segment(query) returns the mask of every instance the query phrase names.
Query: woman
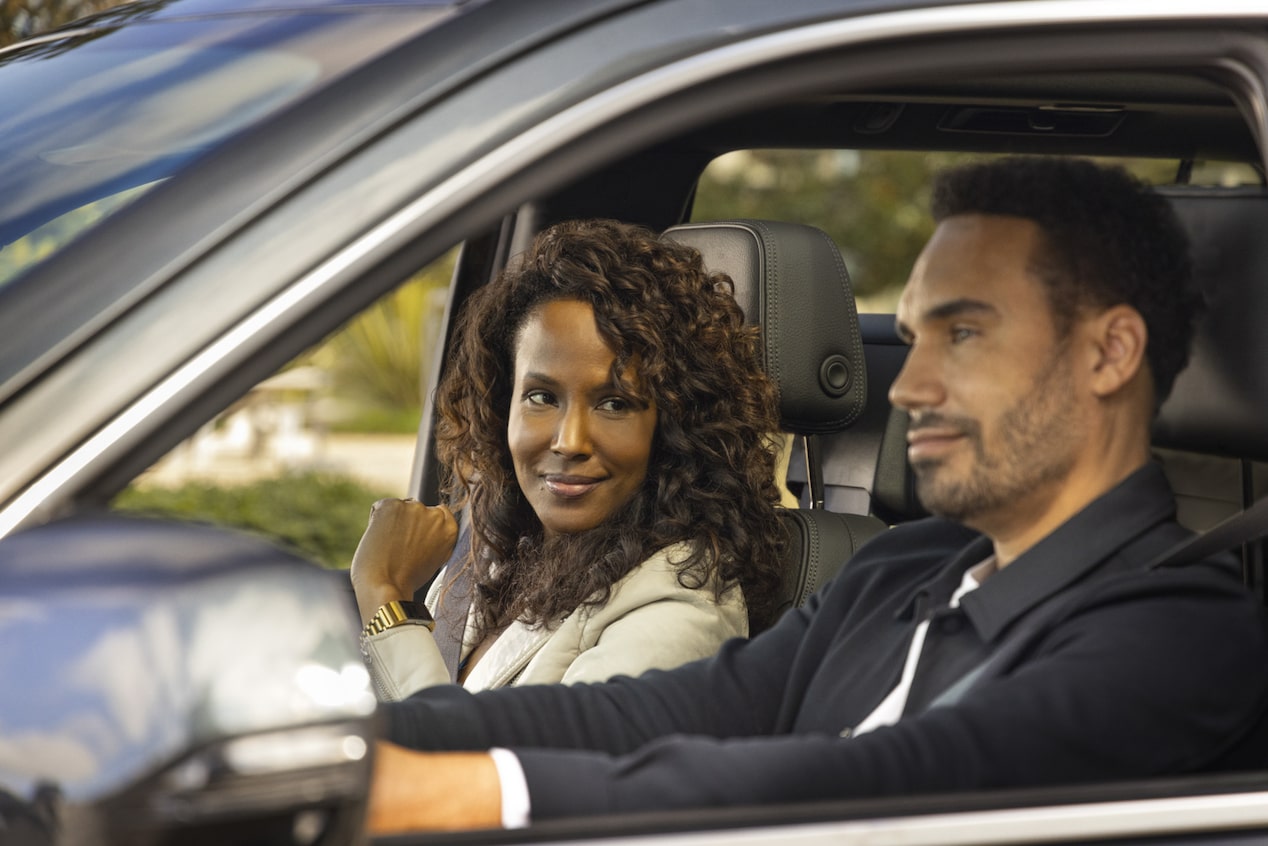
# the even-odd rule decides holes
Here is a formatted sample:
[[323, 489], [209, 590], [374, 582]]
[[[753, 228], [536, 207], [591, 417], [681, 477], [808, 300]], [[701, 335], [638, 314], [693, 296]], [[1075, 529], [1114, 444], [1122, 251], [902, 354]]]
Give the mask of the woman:
[[[459, 533], [451, 510], [399, 499], [376, 502], [351, 573], [366, 631], [364, 649], [381, 696], [398, 699], [422, 687], [456, 680], [473, 689], [513, 684], [591, 681], [671, 666], [712, 654], [727, 638], [747, 635], [749, 620], [764, 622], [778, 582], [781, 533], [771, 434], [778, 430], [776, 391], [761, 369], [757, 329], [745, 325], [727, 276], [706, 274], [696, 250], [660, 239], [648, 230], [611, 221], [566, 222], [545, 230], [500, 278], [473, 294], [458, 323], [448, 369], [437, 393], [436, 450], [448, 473], [442, 484], [450, 500], [469, 517], [470, 529], [454, 550]], [[430, 635], [426, 609], [401, 606], [444, 565], [446, 570], [429, 591], [427, 605], [442, 621], [442, 631]], [[458, 657], [457, 667], [441, 659], [445, 647]]]

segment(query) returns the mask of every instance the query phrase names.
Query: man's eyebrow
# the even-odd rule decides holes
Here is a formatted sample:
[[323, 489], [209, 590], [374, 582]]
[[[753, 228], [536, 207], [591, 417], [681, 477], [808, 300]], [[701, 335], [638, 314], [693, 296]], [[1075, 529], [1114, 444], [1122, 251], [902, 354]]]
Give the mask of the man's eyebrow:
[[942, 303], [927, 311], [924, 316], [924, 320], [943, 320], [968, 314], [979, 313], [997, 314], [998, 310], [995, 306], [987, 302], [968, 298], [960, 298]]
[[[920, 317], [920, 322], [943, 321], [970, 314], [998, 314], [998, 308], [987, 302], [969, 298], [959, 298], [941, 303], [923, 313]], [[901, 320], [896, 318], [895, 329], [900, 339], [909, 342], [914, 335], [908, 324]]]

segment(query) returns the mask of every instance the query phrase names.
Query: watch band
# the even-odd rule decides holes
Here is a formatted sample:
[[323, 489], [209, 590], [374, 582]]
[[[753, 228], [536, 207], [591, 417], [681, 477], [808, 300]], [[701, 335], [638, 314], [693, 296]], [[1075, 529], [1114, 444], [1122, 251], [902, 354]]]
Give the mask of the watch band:
[[379, 607], [375, 613], [366, 624], [363, 630], [365, 636], [376, 635], [391, 628], [401, 625], [422, 625], [434, 632], [435, 621], [424, 604], [402, 600], [392, 600]]

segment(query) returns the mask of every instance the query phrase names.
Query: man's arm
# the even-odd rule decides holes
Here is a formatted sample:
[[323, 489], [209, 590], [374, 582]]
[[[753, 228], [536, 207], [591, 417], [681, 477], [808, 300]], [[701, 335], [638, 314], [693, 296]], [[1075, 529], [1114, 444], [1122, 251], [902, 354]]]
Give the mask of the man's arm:
[[798, 661], [815, 664], [814, 644], [803, 637], [819, 601], [816, 597], [807, 608], [791, 611], [759, 639], [729, 641], [716, 656], [666, 671], [651, 671], [635, 679], [620, 677], [603, 684], [531, 685], [471, 694], [453, 684], [424, 690], [402, 702], [382, 704], [386, 739], [411, 748], [434, 750], [482, 750], [497, 746], [571, 748], [589, 748], [619, 754], [632, 751], [660, 736], [681, 733], [726, 736], [765, 734], [773, 731]]
[[[749, 641], [728, 641], [717, 655], [670, 670], [646, 672], [637, 679], [620, 678], [601, 684], [523, 686], [471, 694], [450, 684], [425, 690], [402, 702], [384, 704], [385, 739], [412, 748], [431, 750], [482, 750], [494, 747], [591, 749], [616, 754], [629, 753], [659, 737], [677, 733], [731, 738], [790, 732], [812, 682], [843, 629], [875, 615], [877, 604], [902, 593], [980, 537], [976, 532], [946, 521], [927, 520], [882, 533], [864, 545], [839, 575], [808, 600], [806, 607], [789, 610], [769, 629]], [[869, 703], [855, 702], [856, 709]]]
[[1211, 767], [1255, 726], [1268, 708], [1268, 645], [1261, 613], [1231, 580], [1215, 579], [1205, 567], [1135, 576], [1129, 587], [1107, 585], [1094, 602], [1056, 631], [1006, 673], [971, 690], [957, 705], [933, 709], [854, 739], [812, 734], [741, 738], [673, 737], [660, 739], [631, 754], [616, 757], [577, 750], [517, 749], [530, 789], [533, 818], [708, 806], [790, 802], [1143, 778], [1196, 771]]
[[[614, 753], [633, 751], [656, 736], [692, 730], [761, 734], [763, 722], [773, 720], [792, 660], [771, 660], [785, 649], [796, 649], [818, 598], [807, 609], [787, 613], [776, 629], [766, 632], [756, 651], [752, 641], [734, 641], [718, 656], [667, 672], [655, 671], [636, 681], [624, 677], [600, 685], [535, 685], [473, 694], [453, 684], [429, 688], [404, 701], [380, 705], [387, 738], [423, 749], [485, 750], [502, 743], [577, 748], [602, 748]], [[376, 759], [367, 827], [373, 834], [389, 834], [412, 830], [446, 830], [496, 827], [501, 824], [502, 800], [498, 774], [491, 756], [483, 752], [423, 752], [380, 741], [376, 748]], [[730, 708], [736, 697], [750, 696], [732, 674], [749, 663], [775, 668], [774, 676], [755, 682], [762, 695], [752, 697], [753, 707]], [[726, 697], [713, 697], [700, 694], [729, 677]], [[764, 719], [755, 703], [760, 699], [771, 700]], [[712, 701], [728, 705], [723, 713], [708, 706]]]
[[[1247, 738], [1268, 710], [1268, 643], [1262, 614], [1237, 586], [1201, 567], [1160, 572], [1105, 586], [1090, 603], [999, 676], [969, 691], [956, 705], [933, 709], [848, 740], [824, 733], [734, 737], [664, 736], [630, 753], [615, 755], [581, 749], [515, 748], [528, 782], [533, 820], [564, 816], [710, 806], [808, 801], [1146, 778], [1210, 769]], [[487, 790], [480, 799], [497, 812], [498, 794]], [[1268, 748], [1250, 751], [1250, 758], [1268, 759]], [[744, 699], [735, 699], [733, 710], [744, 711]], [[544, 723], [566, 722], [556, 715]]]

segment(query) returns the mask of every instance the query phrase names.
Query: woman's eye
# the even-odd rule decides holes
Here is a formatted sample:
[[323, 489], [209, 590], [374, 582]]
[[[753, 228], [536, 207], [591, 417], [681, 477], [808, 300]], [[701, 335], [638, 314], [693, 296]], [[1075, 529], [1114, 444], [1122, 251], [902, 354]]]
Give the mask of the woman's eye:
[[547, 391], [541, 390], [532, 390], [525, 393], [523, 400], [530, 405], [540, 406], [552, 404], [554, 401], [554, 396]]
[[951, 339], [953, 343], [958, 343], [975, 336], [978, 333], [970, 327], [958, 326], [951, 329]]
[[626, 411], [630, 408], [630, 404], [627, 400], [617, 397], [613, 397], [603, 400], [598, 407], [600, 410], [617, 413]]

